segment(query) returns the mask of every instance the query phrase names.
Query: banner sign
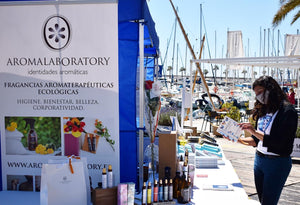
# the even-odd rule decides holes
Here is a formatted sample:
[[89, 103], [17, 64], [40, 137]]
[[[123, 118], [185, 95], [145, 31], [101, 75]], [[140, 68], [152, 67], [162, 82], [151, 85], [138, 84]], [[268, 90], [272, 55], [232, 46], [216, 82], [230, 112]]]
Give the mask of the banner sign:
[[0, 91], [1, 95], [0, 110], [2, 181], [3, 190], [24, 190], [39, 191], [41, 170], [42, 164], [47, 163], [50, 158], [59, 159], [70, 155], [74, 155], [87, 158], [87, 166], [94, 188], [101, 180], [102, 168], [112, 165], [115, 185], [120, 182], [119, 151], [118, 52], [118, 4], [114, 3], [77, 3], [53, 4], [4, 5], [0, 6], [0, 49], [1, 53], [0, 62]]

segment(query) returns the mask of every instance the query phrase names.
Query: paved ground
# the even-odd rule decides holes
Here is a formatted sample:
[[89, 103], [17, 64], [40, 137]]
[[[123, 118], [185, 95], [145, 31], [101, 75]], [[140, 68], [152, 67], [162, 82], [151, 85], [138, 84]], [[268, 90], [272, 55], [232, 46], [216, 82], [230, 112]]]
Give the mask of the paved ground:
[[[254, 160], [255, 148], [247, 146], [241, 145], [243, 144], [229, 142], [229, 141], [222, 138], [216, 138], [219, 144], [220, 144], [227, 159], [230, 160], [236, 172], [239, 177], [244, 188], [249, 197], [254, 200], [258, 200], [253, 177], [253, 166]], [[300, 205], [300, 158], [293, 158], [293, 166], [290, 174], [281, 195], [278, 205]]]

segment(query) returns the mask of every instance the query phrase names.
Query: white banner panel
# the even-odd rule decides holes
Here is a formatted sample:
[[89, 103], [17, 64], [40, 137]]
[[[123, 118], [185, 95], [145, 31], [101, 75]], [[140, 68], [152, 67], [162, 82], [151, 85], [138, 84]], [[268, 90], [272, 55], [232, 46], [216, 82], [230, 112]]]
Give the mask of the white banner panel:
[[285, 37], [285, 56], [287, 56], [300, 55], [300, 35], [296, 35], [286, 34]]
[[50, 157], [58, 158], [73, 154], [87, 158], [89, 172], [93, 182], [93, 187], [96, 187], [101, 178], [102, 167], [112, 164], [115, 184], [119, 182], [119, 133], [118, 78], [118, 26], [117, 3], [90, 4], [27, 5], [0, 6], [0, 49], [1, 53], [0, 64], [0, 92], [2, 97], [0, 102], [2, 167], [2, 181], [4, 190], [23, 190], [30, 189], [39, 191], [39, 183], [33, 183], [32, 189], [29, 184], [38, 181], [41, 171], [41, 164], [47, 162]]
[[[228, 31], [227, 34], [227, 58], [233, 58], [244, 57], [244, 53], [242, 37], [242, 32], [240, 31]], [[238, 66], [228, 65], [227, 67], [230, 69], [238, 69], [242, 66]]]

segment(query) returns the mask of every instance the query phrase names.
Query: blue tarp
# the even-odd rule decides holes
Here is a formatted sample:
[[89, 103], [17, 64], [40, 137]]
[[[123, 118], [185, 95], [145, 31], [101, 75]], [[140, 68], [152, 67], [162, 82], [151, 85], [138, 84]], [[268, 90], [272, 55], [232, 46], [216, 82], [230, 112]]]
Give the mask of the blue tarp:
[[[138, 65], [139, 45], [139, 26], [136, 20], [145, 19], [144, 36], [144, 46], [145, 58], [149, 59], [149, 57], [156, 57], [158, 52], [159, 42], [155, 29], [155, 25], [150, 14], [147, 4], [145, 0], [120, 0], [119, 3], [119, 77], [120, 81], [119, 86], [120, 134], [120, 176], [121, 182], [137, 182], [137, 141], [136, 106], [136, 70]], [[147, 74], [147, 78], [153, 78], [154, 60], [146, 60], [145, 68], [152, 74]], [[150, 65], [147, 63], [153, 63]]]

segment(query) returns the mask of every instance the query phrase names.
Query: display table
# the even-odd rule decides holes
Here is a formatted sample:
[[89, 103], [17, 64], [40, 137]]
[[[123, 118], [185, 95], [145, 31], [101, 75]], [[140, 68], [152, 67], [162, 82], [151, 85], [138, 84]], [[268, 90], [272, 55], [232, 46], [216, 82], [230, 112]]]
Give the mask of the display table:
[[[219, 162], [218, 168], [206, 168], [196, 169], [194, 179], [194, 185], [193, 189], [191, 202], [187, 203], [189, 205], [222, 205], [259, 205], [260, 203], [256, 201], [250, 199], [244, 189], [230, 161], [224, 158], [221, 160]], [[225, 190], [208, 190], [207, 188], [213, 185], [227, 185], [232, 189], [227, 191]], [[135, 204], [141, 204], [141, 194], [136, 196]], [[163, 205], [165, 203], [158, 203], [159, 205]], [[178, 205], [179, 203], [175, 203]]]
[[[200, 169], [196, 169], [194, 183], [192, 199], [190, 204], [207, 204], [211, 205], [216, 204], [226, 204], [230, 205], [237, 204], [241, 205], [252, 204], [260, 204], [257, 202], [249, 199], [247, 194], [244, 189], [236, 173], [229, 160], [223, 159], [224, 164], [218, 166], [218, 168], [204, 169], [205, 168]], [[228, 185], [233, 190], [210, 190], [206, 188], [210, 187], [214, 185]]]
[[[219, 162], [218, 168], [206, 168], [196, 169], [194, 179], [194, 184], [192, 198], [191, 202], [187, 204], [203, 204], [216, 205], [220, 204], [227, 205], [251, 205], [260, 204], [256, 201], [250, 200], [247, 194], [243, 188], [241, 183], [230, 161], [223, 157]], [[24, 205], [40, 205], [40, 192], [10, 191], [0, 191], [0, 204], [11, 205], [21, 204]], [[232, 190], [225, 191], [215, 190], [210, 190], [204, 189], [213, 185], [229, 185]], [[141, 200], [136, 201], [137, 205]]]

